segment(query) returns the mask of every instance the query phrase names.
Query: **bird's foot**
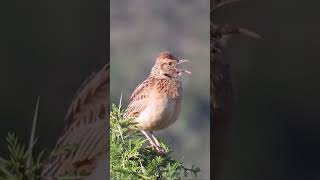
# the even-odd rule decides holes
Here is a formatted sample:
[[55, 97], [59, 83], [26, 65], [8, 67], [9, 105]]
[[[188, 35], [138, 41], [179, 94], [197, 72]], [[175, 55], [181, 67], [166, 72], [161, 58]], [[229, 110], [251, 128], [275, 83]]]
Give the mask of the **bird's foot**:
[[164, 150], [161, 146], [153, 145], [151, 146], [156, 150], [159, 155], [164, 157], [165, 155], [166, 157], [166, 153], [165, 148]]
[[162, 148], [160, 143], [159, 142], [154, 136], [152, 132], [148, 132], [143, 130], [140, 131], [146, 136], [149, 141], [150, 144], [152, 148], [156, 150], [160, 156], [165, 156], [166, 154], [166, 153], [165, 149]]

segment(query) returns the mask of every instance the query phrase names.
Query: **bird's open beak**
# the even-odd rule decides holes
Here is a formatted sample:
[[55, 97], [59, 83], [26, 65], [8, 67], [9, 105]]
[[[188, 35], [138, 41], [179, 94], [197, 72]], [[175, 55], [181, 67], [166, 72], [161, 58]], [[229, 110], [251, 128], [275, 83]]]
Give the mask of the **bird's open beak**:
[[[181, 61], [180, 59], [176, 65], [177, 65], [187, 62], [191, 62], [188, 60], [181, 59]], [[180, 72], [188, 73], [189, 74], [193, 74], [189, 71], [184, 69], [179, 69]]]

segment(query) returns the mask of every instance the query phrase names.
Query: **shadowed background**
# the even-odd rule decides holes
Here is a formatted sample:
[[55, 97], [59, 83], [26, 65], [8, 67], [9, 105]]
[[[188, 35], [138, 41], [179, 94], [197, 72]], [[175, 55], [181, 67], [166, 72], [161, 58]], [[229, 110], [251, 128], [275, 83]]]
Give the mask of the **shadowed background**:
[[123, 94], [123, 104], [127, 107], [129, 98], [135, 87], [145, 79], [147, 78], [158, 54], [162, 51], [169, 51], [178, 58], [184, 59], [188, 59], [192, 62], [182, 65], [194, 74], [190, 75], [186, 74], [183, 79], [184, 95], [182, 106], [182, 111], [177, 121], [171, 127], [155, 133], [157, 137], [163, 137], [165, 141], [173, 147], [174, 153], [174, 158], [184, 161], [187, 167], [193, 165], [201, 168], [199, 175], [199, 179], [209, 179], [210, 159], [210, 149], [209, 90], [209, 58], [210, 53], [209, 26], [209, 0], [195, 1], [176, 0], [174, 1], [155, 1], [140, 0], [120, 1], [112, 0], [110, 5], [111, 7], [110, 31], [111, 61], [111, 102], [118, 105], [121, 93]]
[[36, 136], [40, 137], [35, 150], [51, 147], [55, 144], [62, 131], [65, 124], [64, 117], [68, 107], [83, 81], [93, 72], [100, 70], [107, 61], [109, 38], [108, 40], [109, 28], [107, 27], [109, 19], [107, 1], [86, 1], [88, 0], [54, 1], [50, 0], [42, 1], [31, 0], [31, 1], [9, 1], [4, 4], [1, 2], [0, 10], [2, 26], [1, 24], [0, 43], [1, 47], [0, 60], [0, 106], [1, 110], [0, 117], [1, 121], [0, 130], [0, 156], [3, 157], [7, 154], [5, 139], [8, 132], [14, 132], [27, 143], [30, 135], [31, 127], [37, 96], [41, 96], [37, 130]]
[[243, 0], [219, 11], [216, 15], [215, 23], [226, 23], [248, 28], [257, 32], [263, 37], [259, 41], [239, 36], [231, 39], [224, 52], [224, 59], [231, 64], [231, 73], [234, 91], [234, 108], [233, 118], [230, 124], [229, 145], [228, 158], [225, 162], [220, 180], [238, 180], [242, 179], [249, 180], [283, 180], [320, 179], [320, 154], [320, 135], [319, 92], [320, 88], [318, 78], [320, 74], [319, 68], [320, 26], [318, 22], [319, 13], [318, 8], [320, 4], [316, 1], [299, 1], [295, 0], [265, 1]]

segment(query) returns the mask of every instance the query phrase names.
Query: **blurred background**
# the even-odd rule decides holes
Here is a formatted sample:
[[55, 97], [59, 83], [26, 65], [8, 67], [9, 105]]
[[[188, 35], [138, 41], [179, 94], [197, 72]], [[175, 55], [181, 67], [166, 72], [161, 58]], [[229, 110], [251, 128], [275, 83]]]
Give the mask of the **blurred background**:
[[1, 110], [0, 117], [1, 121], [0, 130], [0, 156], [5, 158], [8, 152], [5, 138], [8, 132], [14, 132], [27, 144], [29, 140], [37, 97], [40, 96], [40, 105], [36, 137], [39, 137], [36, 150], [54, 146], [65, 125], [64, 117], [68, 107], [83, 81], [93, 72], [99, 71], [108, 60], [109, 29], [107, 25], [109, 20], [108, 9], [106, 1], [72, 0], [66, 1], [47, 0], [41, 1], [31, 0], [27, 1], [11, 1], [1, 2], [0, 9], [0, 19], [2, 23], [0, 31], [0, 106]]
[[187, 167], [193, 165], [201, 168], [199, 179], [209, 179], [210, 171], [210, 130], [209, 99], [210, 95], [209, 90], [209, 75], [210, 71], [209, 64], [210, 55], [209, 24], [209, 0], [194, 1], [190, 0], [160, 1], [137, 0], [123, 1], [111, 0], [110, 25], [110, 49], [111, 71], [111, 102], [118, 105], [121, 93], [123, 94], [123, 104], [127, 107], [131, 94], [137, 85], [147, 78], [158, 54], [162, 51], [169, 51], [178, 58], [184, 59], [188, 59], [192, 62], [184, 64], [185, 69], [189, 70], [194, 74], [183, 77], [184, 96], [182, 104], [182, 111], [177, 121], [170, 127], [161, 131], [156, 132], [156, 136], [164, 138], [166, 142], [172, 146], [174, 150], [174, 158], [184, 161]]
[[231, 65], [232, 78], [235, 98], [233, 119], [230, 123], [229, 144], [228, 158], [223, 169], [221, 180], [315, 180], [320, 179], [320, 115], [319, 110], [320, 95], [319, 74], [320, 57], [319, 50], [320, 44], [319, 1], [306, 1], [292, 0], [270, 1], [242, 0], [218, 11], [215, 18], [216, 23], [225, 23], [248, 28], [257, 32], [263, 37], [259, 40], [239, 36], [232, 38], [224, 52], [224, 60], [228, 61]]

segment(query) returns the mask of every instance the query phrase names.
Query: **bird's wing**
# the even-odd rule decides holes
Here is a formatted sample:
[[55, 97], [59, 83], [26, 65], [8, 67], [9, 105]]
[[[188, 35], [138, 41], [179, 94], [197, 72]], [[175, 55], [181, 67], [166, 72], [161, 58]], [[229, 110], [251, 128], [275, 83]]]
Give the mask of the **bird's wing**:
[[76, 147], [74, 150], [64, 153], [49, 160], [42, 173], [43, 179], [54, 179], [68, 172], [76, 172], [85, 171], [87, 175], [91, 174], [96, 167], [99, 160], [105, 160], [109, 150], [109, 136], [108, 132], [109, 126], [108, 118], [110, 109], [109, 100], [109, 66], [107, 63], [99, 72], [92, 75], [84, 84], [70, 105], [65, 117], [67, 124], [62, 135], [57, 142], [57, 146], [71, 145]]
[[76, 96], [69, 107], [65, 117], [67, 124], [66, 128], [70, 128], [73, 124], [88, 124], [98, 120], [94, 117], [104, 116], [106, 112], [110, 112], [105, 109], [110, 109], [109, 100], [109, 69], [110, 67], [108, 63], [98, 73], [94, 73], [86, 79]]
[[147, 106], [150, 99], [150, 94], [154, 87], [155, 83], [155, 79], [151, 77], [148, 78], [136, 87], [136, 88], [133, 92], [130, 98], [130, 102], [127, 108], [125, 113], [125, 117], [135, 117], [139, 115], [141, 111], [143, 111]]

